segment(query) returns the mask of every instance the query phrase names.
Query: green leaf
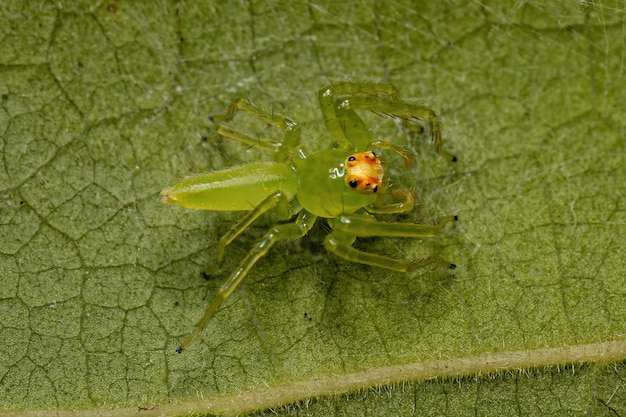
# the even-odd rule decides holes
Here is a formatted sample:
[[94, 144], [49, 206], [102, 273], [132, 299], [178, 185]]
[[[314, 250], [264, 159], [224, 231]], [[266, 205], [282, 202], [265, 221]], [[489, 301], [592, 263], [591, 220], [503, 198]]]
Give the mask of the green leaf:
[[[189, 413], [268, 413], [310, 415], [625, 415], [626, 306], [624, 302], [626, 155], [624, 57], [626, 12], [623, 2], [598, 2], [401, 2], [231, 3], [219, 6], [209, 2], [13, 2], [0, 6], [0, 190], [0, 416], [179, 415]], [[445, 146], [460, 159], [454, 165], [436, 156], [427, 140], [411, 143], [418, 156], [412, 172], [391, 165], [400, 183], [415, 177], [420, 202], [413, 220], [431, 221], [441, 215], [458, 214], [460, 219], [433, 243], [406, 239], [362, 239], [357, 245], [370, 251], [415, 258], [434, 252], [458, 265], [454, 273], [430, 268], [404, 275], [345, 262], [323, 251], [324, 227], [317, 227], [302, 241], [280, 244], [255, 266], [245, 283], [225, 303], [197, 341], [180, 356], [173, 350], [191, 329], [223, 280], [276, 217], [267, 215], [227, 249], [226, 265], [213, 272], [217, 240], [242, 214], [191, 211], [161, 204], [158, 192], [184, 176], [271, 156], [227, 141], [208, 144], [199, 139], [211, 129], [207, 115], [223, 111], [232, 99], [241, 95], [300, 122], [308, 150], [327, 145], [316, 99], [317, 90], [333, 80], [392, 81], [406, 98], [428, 104], [441, 114], [446, 134]], [[382, 118], [367, 116], [366, 121], [379, 136], [402, 141], [402, 132]], [[266, 137], [280, 138], [277, 132], [238, 114], [236, 124]]]

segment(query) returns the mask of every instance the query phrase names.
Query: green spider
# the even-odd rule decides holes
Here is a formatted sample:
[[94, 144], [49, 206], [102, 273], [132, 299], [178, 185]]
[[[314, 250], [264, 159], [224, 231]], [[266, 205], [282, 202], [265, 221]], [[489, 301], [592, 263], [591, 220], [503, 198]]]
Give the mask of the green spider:
[[[282, 114], [268, 113], [244, 98], [234, 100], [225, 114], [209, 117], [216, 124], [215, 134], [264, 150], [276, 153], [275, 162], [255, 162], [189, 177], [162, 191], [162, 202], [193, 209], [210, 210], [245, 210], [250, 211], [220, 239], [217, 249], [217, 266], [223, 262], [225, 248], [263, 214], [275, 208], [281, 221], [295, 217], [294, 222], [273, 226], [251, 250], [223, 284], [193, 331], [176, 350], [180, 354], [197, 337], [225, 299], [237, 288], [257, 261], [278, 241], [298, 239], [306, 235], [319, 217], [325, 218], [332, 231], [324, 239], [324, 246], [330, 252], [349, 261], [404, 272], [430, 264], [436, 264], [455, 269], [454, 264], [436, 257], [410, 261], [362, 251], [352, 246], [357, 237], [382, 236], [420, 238], [432, 238], [440, 232], [445, 223], [457, 220], [457, 216], [442, 217], [433, 224], [402, 223], [378, 221], [373, 214], [409, 212], [414, 209], [414, 194], [398, 190], [390, 194], [380, 157], [372, 150], [381, 149], [397, 153], [408, 163], [410, 156], [409, 151], [386, 140], [375, 139], [354, 110], [365, 110], [401, 119], [405, 126], [418, 119], [427, 120], [436, 152], [450, 161], [456, 161], [456, 157], [442, 149], [442, 137], [438, 118], [431, 109], [402, 100], [396, 88], [390, 84], [337, 82], [319, 90], [319, 101], [325, 126], [332, 140], [329, 148], [308, 155], [300, 145], [300, 126]], [[283, 141], [260, 139], [221, 123], [232, 120], [237, 109], [286, 132]]]

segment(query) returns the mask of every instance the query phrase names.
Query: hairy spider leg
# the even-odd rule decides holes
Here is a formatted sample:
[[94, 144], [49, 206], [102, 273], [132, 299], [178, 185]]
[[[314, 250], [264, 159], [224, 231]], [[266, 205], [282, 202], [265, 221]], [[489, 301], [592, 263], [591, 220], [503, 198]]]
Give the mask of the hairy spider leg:
[[382, 192], [377, 195], [377, 199], [372, 205], [363, 208], [369, 213], [386, 214], [406, 213], [412, 211], [415, 205], [415, 200], [414, 193], [399, 189], [393, 190], [394, 197], [399, 200], [391, 203], [385, 203], [388, 194], [386, 191], [387, 186], [386, 185], [382, 187]]
[[210, 304], [190, 335], [186, 338], [176, 350], [179, 353], [186, 349], [188, 345], [194, 341], [201, 332], [222, 303], [237, 288], [257, 261], [264, 256], [275, 243], [282, 240], [289, 240], [298, 239], [304, 236], [313, 226], [318, 217], [303, 209], [293, 223], [285, 224], [272, 227], [262, 239], [255, 244], [238, 266], [220, 288]]
[[319, 98], [326, 125], [333, 138], [340, 138], [346, 141], [350, 141], [343, 132], [337, 116], [341, 109], [347, 110], [352, 109], [368, 110], [374, 112], [401, 118], [405, 127], [408, 127], [408, 121], [415, 119], [423, 119], [429, 122], [432, 139], [434, 143], [436, 152], [450, 161], [456, 161], [456, 157], [448, 152], [442, 149], [442, 134], [438, 118], [435, 112], [427, 107], [407, 102], [402, 100], [396, 88], [389, 84], [367, 83], [337, 82], [319, 91]]
[[400, 93], [394, 85], [387, 83], [357, 82], [351, 82], [348, 81], [344, 82], [336, 82], [329, 85], [323, 90], [331, 90], [331, 96], [350, 96], [365, 95], [386, 96], [391, 98], [396, 101], [401, 101]]
[[266, 151], [279, 152], [282, 150], [283, 142], [270, 139], [254, 137], [249, 134], [229, 126], [221, 124], [217, 124], [213, 132], [213, 135], [228, 138], [245, 144], [258, 149]]
[[347, 98], [357, 96], [385, 96], [396, 101], [400, 101], [400, 95], [396, 88], [390, 84], [365, 83], [343, 82], [336, 82], [319, 90], [318, 97], [325, 124], [327, 129], [334, 141], [343, 144], [352, 143], [358, 150], [365, 150], [370, 146], [373, 140], [367, 128], [358, 116], [353, 110], [349, 110], [341, 105], [343, 95]]
[[395, 258], [363, 251], [357, 249], [352, 246], [357, 237], [384, 236], [392, 237], [429, 238], [436, 236], [441, 230], [445, 223], [457, 220], [457, 216], [447, 216], [441, 218], [434, 224], [400, 223], [380, 222], [371, 216], [355, 214], [345, 214], [329, 220], [333, 231], [325, 238], [324, 245], [329, 252], [350, 261], [397, 271], [404, 272], [430, 264], [437, 264], [452, 269], [456, 268], [456, 265], [445, 260], [435, 257], [430, 257], [413, 261]]
[[326, 128], [332, 140], [331, 148], [336, 148], [340, 147], [345, 150], [358, 151], [363, 151], [367, 150], [373, 139], [369, 130], [357, 114], [352, 110], [339, 108], [333, 97], [331, 88], [319, 90], [319, 97], [320, 108]]
[[[237, 141], [266, 150], [282, 153], [282, 159], [286, 160], [288, 156], [301, 156], [295, 154], [300, 151], [300, 144], [301, 130], [298, 124], [289, 118], [281, 114], [277, 113], [269, 112], [254, 104], [247, 99], [243, 98], [233, 100], [224, 114], [210, 116], [209, 119], [218, 124], [215, 131], [216, 135], [224, 136]], [[243, 111], [253, 117], [285, 131], [285, 136], [283, 142], [266, 139], [257, 138], [233, 128], [219, 124], [220, 122], [233, 120], [235, 110]]]
[[283, 192], [277, 191], [266, 198], [260, 203], [249, 213], [238, 222], [225, 234], [221, 238], [218, 244], [217, 251], [217, 266], [221, 265], [224, 257], [224, 252], [227, 246], [235, 239], [239, 236], [263, 214], [271, 209], [276, 208], [278, 215], [281, 220], [287, 220], [302, 209], [296, 199], [289, 200]]
[[409, 150], [404, 147], [398, 146], [394, 144], [389, 141], [381, 139], [371, 141], [370, 148], [379, 148], [389, 150], [399, 155], [404, 160], [405, 166], [407, 169], [411, 167], [411, 161], [412, 155]]
[[341, 106], [347, 109], [356, 109], [372, 111], [372, 112], [385, 114], [411, 121], [417, 119], [427, 120], [429, 124], [432, 139], [437, 153], [450, 161], [457, 161], [456, 157], [442, 148], [442, 133], [438, 117], [434, 111], [424, 106], [403, 101], [396, 101], [385, 97], [375, 96], [353, 96], [342, 101]]

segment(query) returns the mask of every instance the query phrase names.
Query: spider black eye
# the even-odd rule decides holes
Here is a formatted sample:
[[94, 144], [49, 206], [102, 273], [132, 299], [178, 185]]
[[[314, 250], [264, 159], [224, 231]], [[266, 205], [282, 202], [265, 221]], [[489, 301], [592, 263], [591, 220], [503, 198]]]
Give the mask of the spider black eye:
[[349, 183], [350, 187], [355, 188], [357, 187], [358, 183], [356, 180], [350, 180]]
[[353, 156], [350, 156], [348, 159], [348, 161], [354, 161], [357, 159]]
[[376, 156], [375, 152], [371, 151], [372, 156], [376, 157]]
[[374, 186], [372, 190], [374, 193], [377, 192], [378, 186]]

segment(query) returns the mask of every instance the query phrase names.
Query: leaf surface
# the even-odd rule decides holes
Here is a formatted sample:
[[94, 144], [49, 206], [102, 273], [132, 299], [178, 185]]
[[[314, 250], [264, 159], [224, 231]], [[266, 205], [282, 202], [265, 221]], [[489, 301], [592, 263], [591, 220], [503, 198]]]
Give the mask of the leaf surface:
[[[626, 154], [624, 54], [625, 4], [618, 2], [422, 2], [417, 8], [409, 2], [240, 3], [217, 7], [208, 2], [136, 2], [122, 3], [13, 2], [0, 6], [0, 153], [0, 281], [0, 415], [174, 415], [205, 412], [235, 415], [305, 401], [271, 413], [310, 415], [513, 415], [625, 415], [625, 234]], [[460, 159], [453, 165], [438, 157], [426, 139], [409, 137], [417, 161], [410, 170], [391, 164], [395, 182], [415, 186], [420, 200], [415, 214], [399, 221], [432, 221], [441, 215], [458, 214], [460, 220], [434, 241], [403, 239], [361, 239], [360, 249], [414, 259], [434, 253], [459, 265], [453, 273], [429, 268], [402, 275], [343, 261], [323, 251], [324, 226], [316, 227], [304, 240], [277, 245], [224, 304], [196, 343], [180, 356], [173, 350], [191, 329], [223, 280], [277, 217], [267, 215], [227, 249], [226, 264], [215, 270], [216, 243], [241, 214], [191, 211], [161, 204], [158, 192], [184, 176], [272, 156], [226, 141], [205, 144], [200, 139], [211, 131], [207, 115], [222, 112], [233, 98], [242, 96], [301, 123], [305, 147], [312, 151], [328, 146], [316, 99], [318, 88], [337, 80], [391, 81], [407, 99], [431, 105], [443, 118], [447, 148]], [[406, 145], [405, 134], [383, 117], [363, 116], [376, 134]], [[280, 138], [280, 133], [237, 114], [236, 125], [261, 137]]]

